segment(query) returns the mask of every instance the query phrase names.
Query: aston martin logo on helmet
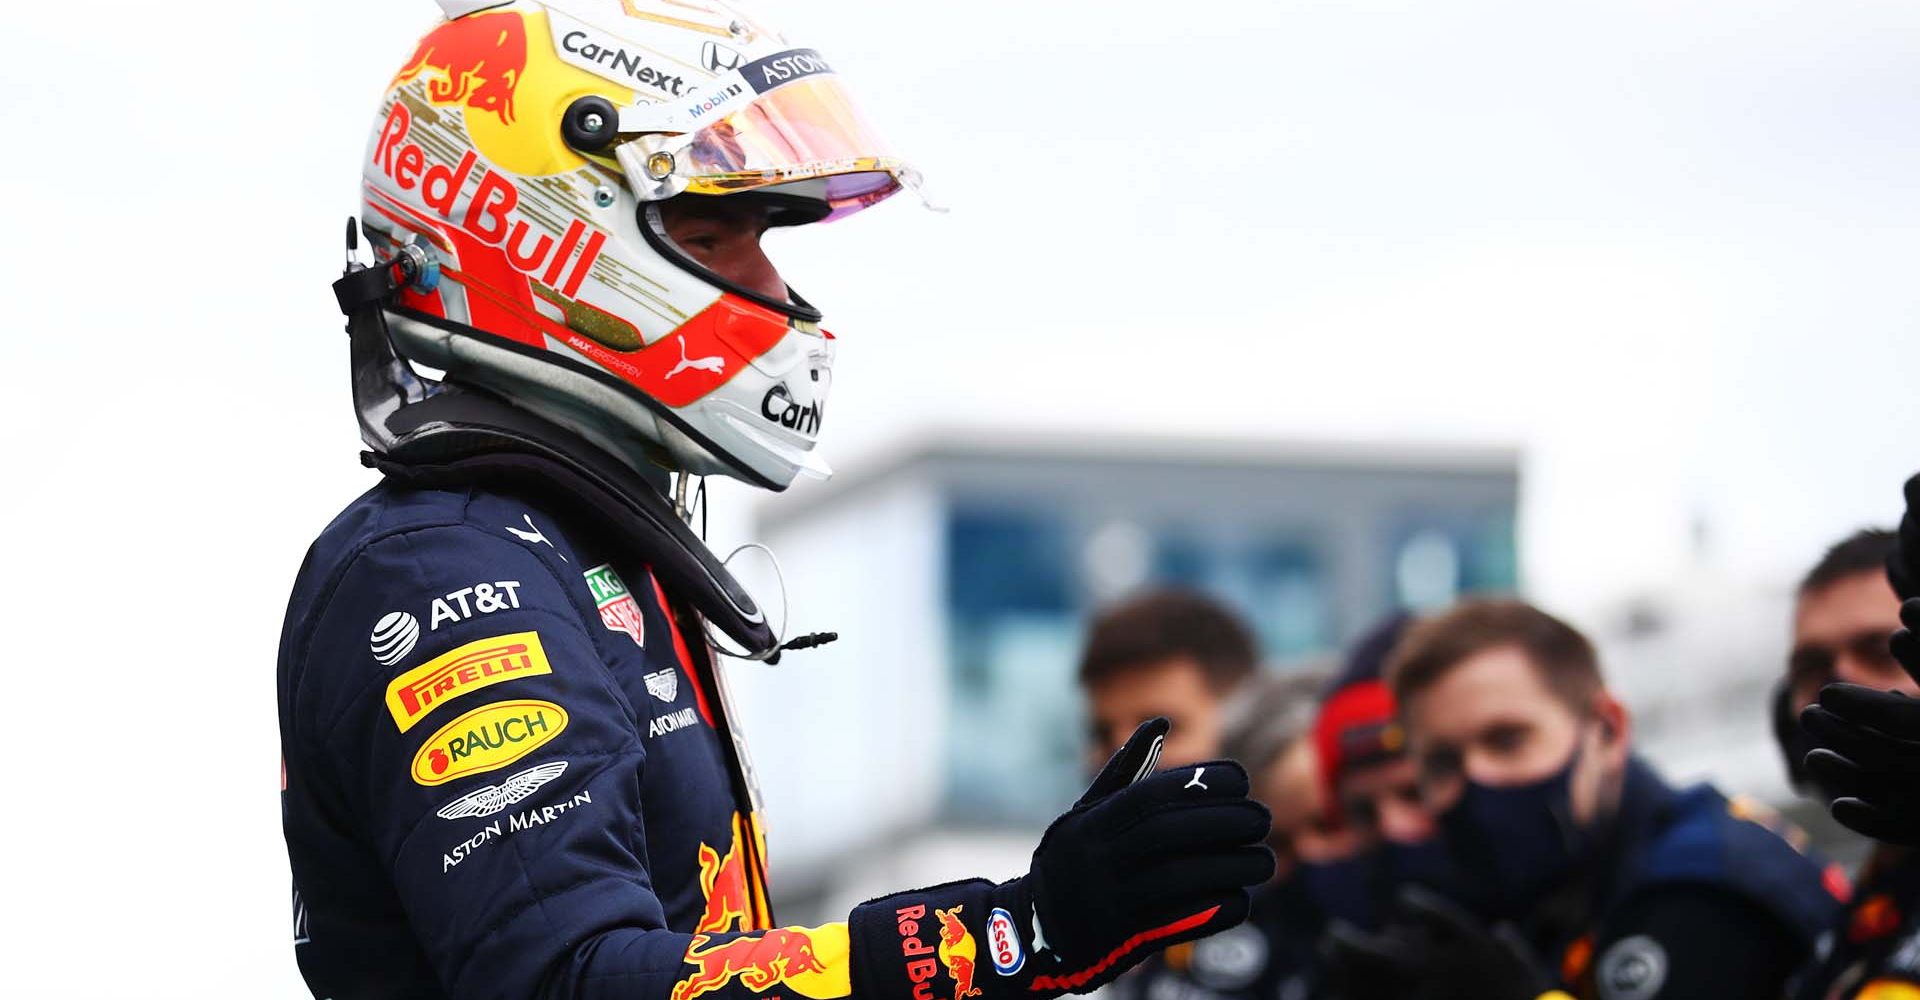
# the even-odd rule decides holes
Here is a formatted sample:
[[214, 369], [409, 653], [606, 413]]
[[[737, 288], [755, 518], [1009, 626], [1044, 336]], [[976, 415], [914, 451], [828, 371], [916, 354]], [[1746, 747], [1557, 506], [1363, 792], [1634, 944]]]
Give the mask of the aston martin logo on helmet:
[[562, 775], [568, 766], [568, 761], [562, 760], [544, 763], [511, 775], [498, 785], [489, 785], [463, 795], [447, 803], [436, 812], [439, 817], [449, 820], [492, 815], [531, 796], [541, 787]]

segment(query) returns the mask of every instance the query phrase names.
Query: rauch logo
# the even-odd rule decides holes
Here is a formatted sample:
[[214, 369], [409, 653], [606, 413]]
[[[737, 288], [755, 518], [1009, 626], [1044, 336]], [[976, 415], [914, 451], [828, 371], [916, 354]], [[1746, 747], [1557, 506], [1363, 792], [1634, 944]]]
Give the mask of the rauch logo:
[[412, 779], [419, 784], [433, 787], [462, 777], [508, 766], [558, 736], [568, 723], [566, 710], [551, 702], [526, 700], [496, 703], [471, 711], [452, 721], [425, 742], [412, 761]]

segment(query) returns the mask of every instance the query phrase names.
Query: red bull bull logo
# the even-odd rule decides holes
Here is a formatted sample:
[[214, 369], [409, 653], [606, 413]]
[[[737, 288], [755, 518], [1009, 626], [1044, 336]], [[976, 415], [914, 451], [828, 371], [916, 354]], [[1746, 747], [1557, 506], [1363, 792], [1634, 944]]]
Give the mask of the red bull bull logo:
[[940, 941], [936, 957], [955, 984], [953, 1000], [967, 1000], [981, 995], [981, 991], [973, 984], [977, 951], [975, 940], [959, 918], [964, 906], [957, 905], [951, 909], [934, 911], [940, 930]]
[[515, 92], [526, 69], [528, 50], [526, 30], [522, 15], [512, 12], [474, 15], [451, 20], [424, 37], [407, 65], [395, 77], [391, 86], [400, 86], [431, 72], [426, 97], [436, 105], [465, 104], [468, 108], [497, 115], [503, 124], [513, 124]]
[[[711, 935], [696, 934], [682, 961], [696, 970], [674, 985], [670, 1000], [690, 1000], [720, 989], [738, 977], [742, 985], [758, 994], [784, 983], [806, 996], [834, 995], [821, 987], [835, 976], [812, 938], [817, 931], [794, 928], [780, 928], [716, 943]], [[844, 982], [847, 973], [842, 968], [838, 978]]]
[[705, 909], [694, 930], [699, 933], [723, 932], [736, 929], [747, 930], [752, 928], [753, 914], [752, 901], [741, 837], [740, 818], [735, 814], [732, 845], [724, 856], [708, 845], [702, 843], [699, 848], [700, 882], [706, 901]]

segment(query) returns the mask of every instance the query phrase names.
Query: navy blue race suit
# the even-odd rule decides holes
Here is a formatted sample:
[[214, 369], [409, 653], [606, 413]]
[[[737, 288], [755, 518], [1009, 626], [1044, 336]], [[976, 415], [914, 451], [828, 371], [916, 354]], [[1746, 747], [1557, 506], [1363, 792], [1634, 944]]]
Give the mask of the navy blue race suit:
[[[295, 884], [296, 955], [316, 997], [601, 1000], [1042, 1000], [1103, 985], [1154, 951], [1239, 924], [1250, 907], [1246, 888], [1272, 877], [1267, 811], [1247, 798], [1251, 780], [1239, 765], [1219, 760], [1169, 773], [1152, 770], [1169, 723], [1144, 723], [1079, 800], [1043, 835], [1028, 874], [1001, 884], [975, 879], [894, 894], [857, 906], [845, 921], [814, 927], [774, 927], [767, 899], [763, 844], [750, 781], [698, 617], [664, 586], [675, 550], [661, 543], [653, 567], [631, 554], [659, 534], [606, 535], [623, 520], [537, 501], [524, 486], [402, 487], [391, 478], [353, 503], [316, 541], [295, 583], [280, 650], [279, 698], [284, 760], [284, 822]], [[564, 468], [522, 455], [485, 458], [559, 497]], [[467, 475], [456, 468], [383, 464], [390, 477]]]
[[[707, 983], [665, 991], [645, 977], [677, 974], [696, 932], [717, 942], [771, 925], [751, 798], [726, 734], [727, 719], [702, 642], [664, 598], [647, 566], [626, 561], [599, 539], [579, 536], [531, 500], [489, 491], [404, 491], [382, 484], [355, 501], [314, 543], [293, 589], [280, 652], [279, 696], [285, 770], [284, 814], [295, 885], [296, 955], [316, 996], [665, 996], [693, 1000]], [[785, 942], [812, 954], [788, 971], [818, 980], [823, 994], [845, 995], [846, 931], [829, 927]], [[608, 931], [592, 950], [555, 963], [557, 950]], [[663, 973], [608, 972], [638, 965]], [[636, 964], [630, 951], [655, 955]]]

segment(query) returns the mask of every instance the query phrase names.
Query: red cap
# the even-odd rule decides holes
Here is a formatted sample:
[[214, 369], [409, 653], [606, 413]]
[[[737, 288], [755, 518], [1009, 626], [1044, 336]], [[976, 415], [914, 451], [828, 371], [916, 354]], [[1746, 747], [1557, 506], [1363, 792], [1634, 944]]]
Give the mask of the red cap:
[[1406, 745], [1405, 735], [1397, 719], [1396, 704], [1389, 688], [1380, 680], [1370, 679], [1352, 683], [1337, 690], [1326, 699], [1315, 720], [1313, 738], [1318, 757], [1319, 773], [1331, 818], [1341, 819], [1341, 811], [1336, 792], [1337, 782], [1344, 769], [1392, 759], [1404, 753]]

